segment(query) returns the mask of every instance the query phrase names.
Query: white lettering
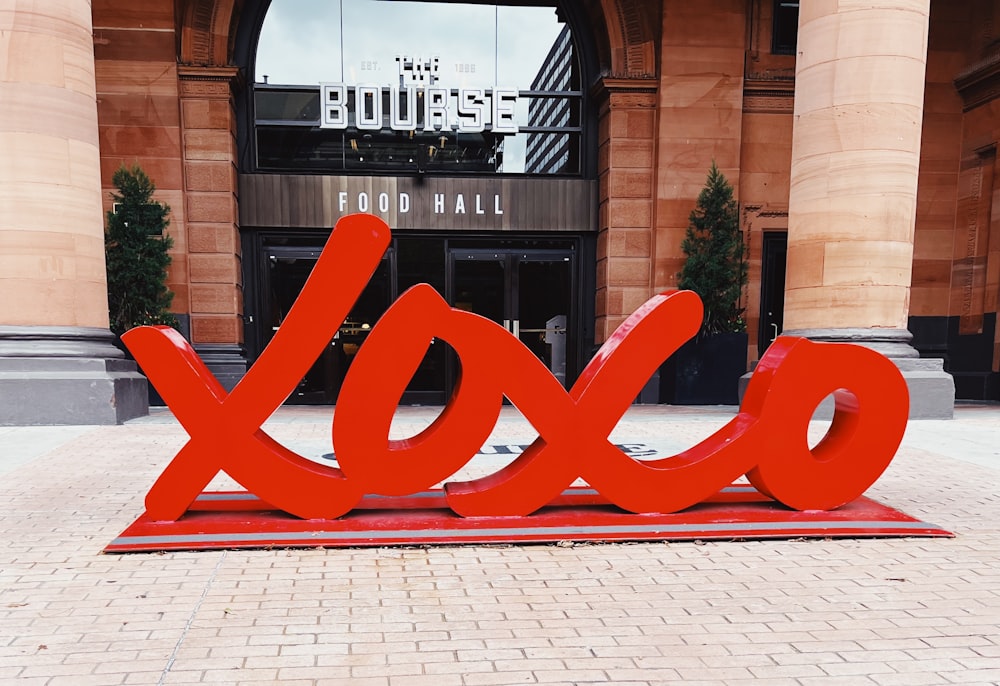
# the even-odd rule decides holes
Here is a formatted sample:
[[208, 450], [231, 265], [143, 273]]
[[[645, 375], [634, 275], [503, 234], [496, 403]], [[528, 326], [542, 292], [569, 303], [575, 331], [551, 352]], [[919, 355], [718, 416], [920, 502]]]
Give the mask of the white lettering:
[[395, 59], [397, 63], [401, 83], [406, 82], [433, 85], [439, 80], [440, 66], [440, 58], [436, 56], [428, 58], [397, 55]]
[[340, 129], [346, 129], [348, 125], [347, 102], [347, 87], [343, 84], [322, 83], [321, 88], [321, 128]]
[[449, 91], [444, 88], [428, 88], [425, 90], [424, 132], [432, 132], [438, 130], [451, 130], [448, 118], [448, 109], [447, 105], [449, 96]]
[[485, 130], [487, 108], [485, 98], [485, 91], [481, 89], [460, 89], [458, 99], [458, 130], [462, 132], [481, 132]]
[[494, 88], [492, 102], [492, 132], [497, 133], [509, 133], [514, 134], [518, 133], [518, 127], [514, 120], [515, 114], [514, 110], [518, 94], [517, 89], [505, 88]]
[[355, 111], [356, 127], [360, 130], [378, 130], [382, 128], [382, 110], [381, 87], [374, 85], [360, 85], [356, 87], [355, 100], [356, 113]]
[[[417, 127], [417, 88], [409, 86], [404, 89], [390, 88], [390, 126], [393, 131], [414, 131]], [[405, 95], [405, 119], [401, 113], [402, 106], [401, 95]]]
[[[395, 197], [390, 191], [360, 191], [356, 193], [345, 191], [336, 191], [336, 205], [341, 214], [352, 212], [375, 212], [386, 214], [393, 211], [399, 214], [408, 214], [413, 206], [413, 198], [410, 192], [399, 192]], [[445, 214], [450, 208], [455, 215], [474, 213], [478, 215], [488, 214], [489, 195], [478, 193], [461, 193], [453, 194], [437, 192], [433, 194], [433, 213], [438, 214]], [[499, 194], [493, 194], [493, 204], [492, 211], [494, 215], [504, 215], [503, 196]], [[418, 202], [423, 203], [431, 201], [429, 195], [418, 195]], [[469, 198], [465, 195], [474, 196]]]
[[[493, 132], [500, 134], [516, 134], [520, 130], [515, 120], [519, 92], [516, 88], [495, 87], [490, 95], [482, 88], [459, 88], [453, 98], [451, 89], [437, 86], [422, 88], [418, 85], [382, 87], [371, 84], [349, 86], [342, 83], [321, 83], [320, 88], [321, 109], [320, 128], [343, 130], [353, 125], [359, 130], [380, 130], [384, 127], [383, 117], [387, 115], [389, 127], [395, 131], [414, 131], [418, 129], [419, 95], [423, 95], [423, 131], [428, 132], [457, 130], [464, 133], [476, 133], [484, 131], [489, 124]], [[385, 112], [383, 96], [387, 96], [389, 112]]]

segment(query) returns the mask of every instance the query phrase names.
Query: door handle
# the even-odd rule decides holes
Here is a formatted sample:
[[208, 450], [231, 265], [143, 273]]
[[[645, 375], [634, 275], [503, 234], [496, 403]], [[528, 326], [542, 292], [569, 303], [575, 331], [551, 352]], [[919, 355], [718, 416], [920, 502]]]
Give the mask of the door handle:
[[511, 321], [508, 319], [503, 319], [502, 324], [503, 328], [508, 331], [512, 331], [511, 325]]
[[775, 323], [771, 323], [771, 327], [772, 327], [774, 331], [774, 335], [771, 339], [772, 343], [778, 337], [779, 333], [778, 325]]
[[520, 323], [518, 319], [514, 319], [512, 323], [512, 333], [515, 338], [519, 338], [520, 330]]

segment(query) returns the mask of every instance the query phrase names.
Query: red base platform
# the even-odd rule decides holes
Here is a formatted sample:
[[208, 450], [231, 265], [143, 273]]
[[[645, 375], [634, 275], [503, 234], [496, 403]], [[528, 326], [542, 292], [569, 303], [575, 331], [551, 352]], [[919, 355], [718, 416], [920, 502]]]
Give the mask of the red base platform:
[[584, 541], [620, 541], [859, 537], [948, 537], [954, 535], [933, 524], [925, 523], [864, 497], [834, 511], [793, 511], [759, 494], [751, 485], [732, 485], [704, 503], [675, 514], [630, 514], [608, 505], [593, 489], [571, 488], [550, 506], [528, 517], [461, 518], [446, 507], [442, 491], [431, 491], [404, 497], [368, 496], [354, 511], [336, 520], [302, 520], [271, 509], [257, 497], [244, 492], [203, 492], [191, 510], [177, 521], [155, 522], [143, 515], [105, 548], [107, 553], [282, 547], [345, 547]]

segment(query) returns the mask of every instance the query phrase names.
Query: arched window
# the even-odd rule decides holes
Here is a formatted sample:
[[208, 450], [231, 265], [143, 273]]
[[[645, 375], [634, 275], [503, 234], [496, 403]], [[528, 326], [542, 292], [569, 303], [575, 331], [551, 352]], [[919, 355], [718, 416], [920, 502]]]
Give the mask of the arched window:
[[272, 0], [259, 31], [251, 86], [253, 168], [259, 171], [382, 174], [511, 174], [582, 175], [585, 98], [578, 55], [569, 26], [561, 18], [555, 0], [539, 0], [537, 4], [463, 3], [381, 0]]

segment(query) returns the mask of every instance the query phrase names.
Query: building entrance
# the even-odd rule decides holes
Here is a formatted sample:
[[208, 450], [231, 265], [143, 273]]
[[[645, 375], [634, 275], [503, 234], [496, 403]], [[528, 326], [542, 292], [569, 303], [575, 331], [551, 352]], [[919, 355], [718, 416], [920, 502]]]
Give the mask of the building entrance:
[[[397, 236], [343, 325], [286, 402], [304, 404], [335, 404], [347, 371], [372, 328], [399, 294], [416, 283], [425, 282], [435, 287], [453, 307], [486, 316], [518, 337], [565, 386], [571, 385], [579, 371], [582, 356], [581, 345], [591, 320], [582, 310], [580, 239], [511, 239], [497, 240]], [[268, 244], [274, 239], [262, 235], [257, 272], [262, 287], [255, 295], [251, 292], [247, 302], [248, 348], [255, 358], [273, 337], [304, 285], [321, 252], [319, 237], [302, 246]], [[444, 340], [434, 340], [401, 400], [405, 404], [444, 405], [460, 372], [458, 359]]]
[[[525, 344], [566, 387], [568, 366], [575, 369], [575, 360], [567, 360], [576, 348], [575, 332], [577, 328], [573, 306], [575, 254], [568, 250], [524, 250], [453, 249], [449, 252], [450, 282], [449, 299], [454, 307], [479, 314], [500, 324]], [[449, 386], [453, 385], [458, 371], [449, 365]]]
[[787, 250], [787, 233], [783, 231], [766, 231], [763, 235], [762, 266], [759, 327], [758, 328], [758, 355], [762, 356], [766, 350], [783, 330], [783, 311]]
[[[304, 404], [332, 404], [336, 402], [343, 379], [358, 349], [374, 324], [389, 306], [393, 294], [394, 252], [391, 248], [383, 258], [378, 268], [338, 332], [286, 402]], [[319, 256], [322, 248], [306, 248], [274, 246], [265, 248], [266, 276], [265, 294], [267, 313], [264, 324], [260, 328], [266, 346], [280, 326], [301, 291]]]

